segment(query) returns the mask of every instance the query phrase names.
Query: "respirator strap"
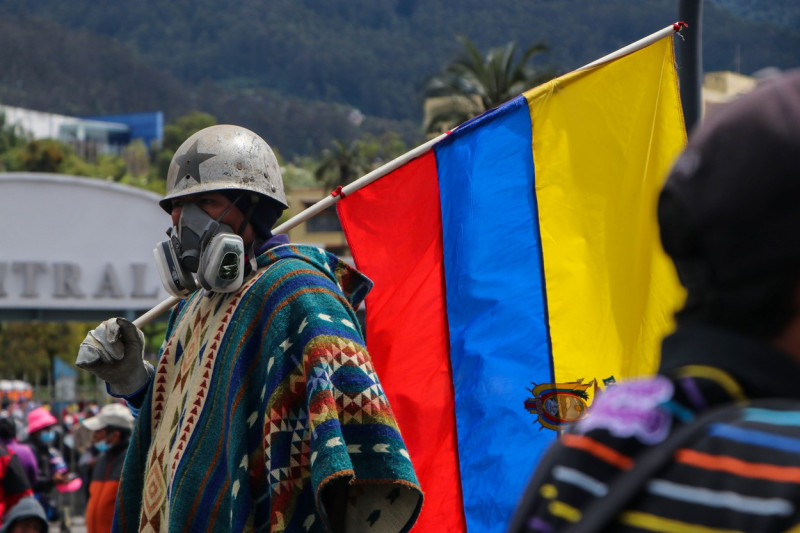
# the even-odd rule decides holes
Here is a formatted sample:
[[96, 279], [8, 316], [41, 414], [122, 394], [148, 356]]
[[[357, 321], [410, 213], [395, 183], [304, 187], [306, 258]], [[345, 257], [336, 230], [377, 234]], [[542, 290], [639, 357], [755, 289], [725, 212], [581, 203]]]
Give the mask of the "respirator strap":
[[[250, 196], [250, 200], [249, 205], [246, 212], [243, 212], [243, 219], [241, 224], [236, 233], [243, 236], [246, 227], [250, 221], [253, 214], [255, 210], [256, 205], [259, 199], [258, 195], [254, 194]], [[232, 205], [236, 204], [238, 201], [244, 197], [244, 192], [238, 196], [232, 201]]]
[[[259, 199], [257, 195], [251, 195], [249, 206], [246, 212], [243, 212], [243, 219], [237, 231], [238, 235], [242, 236], [255, 210], [256, 204]], [[257, 271], [257, 264], [255, 254], [254, 243], [251, 243], [246, 253], [246, 258], [247, 260], [244, 265], [244, 276], [248, 276], [252, 272]], [[231, 206], [225, 210], [225, 213], [244, 197], [244, 194], [240, 194], [231, 202]]]
[[236, 198], [237, 199], [230, 203], [230, 204], [215, 220], [218, 224], [222, 222], [220, 221], [229, 213], [231, 209], [235, 206], [236, 202], [241, 196]]

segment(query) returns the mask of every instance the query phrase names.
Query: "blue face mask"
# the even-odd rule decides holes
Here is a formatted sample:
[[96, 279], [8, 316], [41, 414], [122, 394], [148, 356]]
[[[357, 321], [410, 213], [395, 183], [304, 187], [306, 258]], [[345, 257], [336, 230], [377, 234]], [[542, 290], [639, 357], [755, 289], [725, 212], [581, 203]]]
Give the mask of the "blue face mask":
[[99, 441], [101, 442], [94, 443], [94, 447], [100, 452], [104, 452], [111, 448], [111, 445], [105, 441]]
[[55, 438], [55, 432], [51, 430], [47, 431], [44, 431], [40, 433], [39, 438], [42, 443], [46, 444], [50, 444], [54, 442]]

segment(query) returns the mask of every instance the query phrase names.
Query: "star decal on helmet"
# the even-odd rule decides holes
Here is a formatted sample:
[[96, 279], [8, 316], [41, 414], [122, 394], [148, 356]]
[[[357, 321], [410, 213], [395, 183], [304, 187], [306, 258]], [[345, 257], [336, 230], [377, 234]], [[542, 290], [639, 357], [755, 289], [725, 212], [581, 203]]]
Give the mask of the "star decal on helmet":
[[179, 180], [191, 178], [202, 184], [199, 168], [201, 163], [217, 155], [215, 154], [198, 153], [197, 148], [198, 141], [197, 140], [185, 154], [175, 159], [179, 166], [177, 174]]

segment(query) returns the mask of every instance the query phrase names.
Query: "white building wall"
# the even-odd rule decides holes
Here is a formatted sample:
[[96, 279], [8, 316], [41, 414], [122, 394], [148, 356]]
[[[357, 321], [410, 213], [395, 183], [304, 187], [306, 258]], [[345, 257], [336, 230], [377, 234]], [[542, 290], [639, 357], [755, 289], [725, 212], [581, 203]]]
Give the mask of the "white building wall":
[[172, 224], [169, 216], [158, 205], [159, 196], [151, 192], [98, 179], [39, 173], [0, 173], [0, 196], [4, 201], [4, 207], [0, 212], [0, 251], [0, 312], [14, 310], [81, 310], [126, 309], [139, 312], [149, 309], [166, 297], [153, 258], [153, 250], [157, 243], [166, 239], [165, 230]]
[[4, 105], [0, 105], [0, 110], [5, 116], [6, 124], [19, 126], [21, 128], [35, 139], [59, 139], [59, 133], [60, 129], [63, 124], [74, 124], [79, 120], [74, 117], [67, 116]]

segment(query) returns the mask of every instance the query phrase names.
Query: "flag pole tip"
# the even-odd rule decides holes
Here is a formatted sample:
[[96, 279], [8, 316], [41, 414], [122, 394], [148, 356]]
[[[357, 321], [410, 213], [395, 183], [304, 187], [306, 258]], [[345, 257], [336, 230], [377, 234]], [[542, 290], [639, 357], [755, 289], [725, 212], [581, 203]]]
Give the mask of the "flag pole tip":
[[688, 28], [689, 27], [687, 23], [683, 21], [678, 21], [673, 24], [673, 29], [676, 33], [680, 31], [684, 28]]

